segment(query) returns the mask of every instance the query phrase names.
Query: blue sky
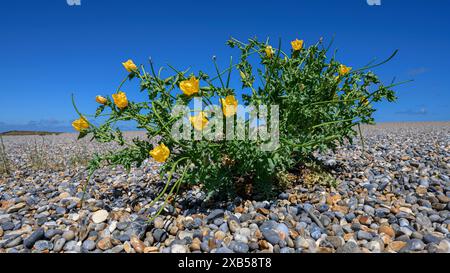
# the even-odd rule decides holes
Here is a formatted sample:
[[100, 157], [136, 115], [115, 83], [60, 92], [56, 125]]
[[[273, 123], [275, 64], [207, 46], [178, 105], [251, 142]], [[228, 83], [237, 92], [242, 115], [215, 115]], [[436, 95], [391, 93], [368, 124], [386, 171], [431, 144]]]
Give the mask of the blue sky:
[[[0, 130], [21, 129], [70, 130], [70, 121], [77, 116], [70, 103], [70, 95], [74, 92], [81, 112], [94, 113], [96, 105], [94, 98], [96, 94], [112, 94], [125, 75], [121, 62], [129, 58], [144, 64], [150, 55], [157, 67], [170, 63], [179, 68], [192, 67], [192, 71], [213, 72], [212, 56], [216, 55], [220, 64], [224, 66], [232, 55], [237, 57], [237, 51], [227, 47], [224, 42], [231, 36], [244, 40], [255, 35], [261, 39], [269, 37], [276, 41], [281, 37], [286, 47], [293, 38], [304, 39], [307, 45], [314, 43], [322, 36], [327, 42], [335, 35], [334, 47], [339, 49], [339, 60], [356, 68], [364, 65], [374, 58], [382, 59], [387, 57], [396, 49], [400, 49], [397, 57], [386, 65], [375, 70], [385, 82], [390, 82], [394, 76], [399, 80], [415, 79], [413, 82], [396, 88], [400, 100], [396, 104], [380, 103], [375, 117], [377, 121], [435, 121], [450, 120], [450, 83], [449, 78], [450, 56], [450, 1], [381, 0], [381, 6], [369, 6], [365, 0], [234, 1], [153, 1], [121, 0], [81, 0], [81, 6], [69, 6], [65, 0], [34, 1], [33, 0], [2, 1], [0, 11], [0, 33], [2, 37], [0, 45], [0, 91], [2, 104], [0, 108]], [[123, 87], [131, 99], [143, 99], [134, 82]]]

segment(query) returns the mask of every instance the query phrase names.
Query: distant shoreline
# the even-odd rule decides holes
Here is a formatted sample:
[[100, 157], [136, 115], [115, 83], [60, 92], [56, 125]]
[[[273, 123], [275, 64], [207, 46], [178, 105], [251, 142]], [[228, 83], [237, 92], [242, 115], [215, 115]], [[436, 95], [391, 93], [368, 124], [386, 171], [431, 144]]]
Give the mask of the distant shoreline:
[[[78, 133], [75, 131], [52, 131], [40, 130], [36, 131], [32, 130], [12, 130], [8, 131], [0, 132], [0, 136], [15, 136], [38, 135], [55, 135], [71, 133]], [[378, 122], [373, 125], [362, 125], [365, 126], [391, 126], [412, 125], [426, 125], [424, 124], [433, 125], [431, 124], [440, 125], [450, 125], [450, 120], [448, 121], [416, 121], [394, 122]], [[145, 130], [131, 130], [123, 130], [123, 132], [145, 132]]]
[[12, 131], [1, 132], [0, 135], [1, 136], [19, 136], [36, 135], [58, 135], [63, 133], [65, 132], [58, 132], [40, 131], [23, 131], [16, 130]]

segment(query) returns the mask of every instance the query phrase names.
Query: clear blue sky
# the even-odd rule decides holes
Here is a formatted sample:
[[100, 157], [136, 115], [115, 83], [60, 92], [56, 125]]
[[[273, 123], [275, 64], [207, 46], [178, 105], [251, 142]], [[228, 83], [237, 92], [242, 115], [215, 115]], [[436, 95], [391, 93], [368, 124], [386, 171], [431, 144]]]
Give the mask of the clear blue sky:
[[[417, 121], [450, 120], [450, 2], [443, 0], [430, 1], [408, 0], [381, 0], [381, 6], [369, 6], [365, 0], [243, 1], [159, 1], [115, 0], [81, 0], [81, 6], [69, 6], [65, 0], [32, 1], [32, 0], [3, 1], [0, 5], [0, 83], [1, 104], [0, 111], [0, 131], [10, 129], [70, 129], [70, 121], [77, 116], [71, 106], [70, 94], [75, 93], [79, 106], [83, 112], [94, 112], [96, 105], [94, 98], [96, 94], [112, 94], [126, 73], [120, 63], [130, 58], [144, 64], [150, 55], [157, 66], [169, 63], [181, 69], [191, 66], [194, 72], [200, 70], [212, 72], [211, 56], [217, 55], [220, 64], [228, 63], [230, 55], [237, 56], [237, 51], [227, 47], [224, 42], [231, 36], [244, 40], [255, 35], [262, 39], [268, 36], [275, 40], [281, 37], [286, 47], [291, 39], [297, 38], [304, 39], [307, 44], [312, 44], [322, 37], [329, 41], [335, 34], [334, 47], [339, 49], [339, 59], [350, 66], [361, 67], [374, 58], [382, 59], [388, 56], [396, 49], [401, 50], [395, 59], [376, 71], [388, 83], [394, 75], [399, 80], [412, 79], [416, 81], [397, 88], [399, 100], [396, 104], [380, 103], [376, 115], [376, 121]], [[123, 88], [133, 100], [142, 98], [134, 83]]]

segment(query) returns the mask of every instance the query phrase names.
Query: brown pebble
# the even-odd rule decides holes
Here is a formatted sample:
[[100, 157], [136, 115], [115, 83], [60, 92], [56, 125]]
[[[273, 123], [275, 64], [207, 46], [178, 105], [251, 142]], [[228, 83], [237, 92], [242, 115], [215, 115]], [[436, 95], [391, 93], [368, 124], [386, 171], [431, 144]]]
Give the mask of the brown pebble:
[[445, 195], [441, 195], [443, 194], [439, 195], [436, 196], [439, 201], [443, 203], [448, 203], [450, 202], [450, 198]]
[[203, 229], [202, 227], [202, 236], [204, 237], [208, 236], [208, 235], [210, 231], [208, 228], [204, 227]]
[[[201, 241], [197, 238], [195, 238], [192, 242], [190, 246], [190, 250], [193, 251], [199, 251], [201, 248]], [[198, 240], [195, 240], [196, 239]]]
[[392, 242], [387, 246], [394, 251], [398, 252], [400, 250], [407, 245], [407, 243], [402, 241], [394, 241]]
[[139, 253], [143, 253], [144, 251], [145, 245], [137, 236], [133, 235], [130, 240], [131, 244], [136, 252]]
[[[296, 239], [299, 235], [300, 234], [296, 231], [291, 229], [289, 231], [289, 235], [294, 239]], [[256, 235], [256, 232], [255, 233]]]
[[215, 236], [214, 234], [215, 239], [219, 240], [223, 240], [224, 239], [226, 235], [223, 231], [219, 230], [217, 232], [216, 230]]
[[288, 201], [292, 203], [293, 204], [297, 204], [298, 201], [296, 200], [298, 200], [297, 195], [291, 194], [290, 194], [288, 198]]
[[124, 243], [123, 246], [124, 249], [126, 253], [133, 253], [134, 251], [134, 250], [128, 241]]
[[113, 247], [111, 240], [111, 238], [110, 237], [106, 237], [101, 239], [97, 242], [97, 247], [102, 250], [107, 250]]
[[416, 189], [416, 193], [419, 195], [423, 195], [427, 193], [427, 188], [423, 186], [418, 186]]
[[389, 245], [392, 241], [391, 237], [389, 235], [385, 234], [381, 234], [380, 237], [384, 244], [385, 245]]
[[268, 209], [264, 208], [258, 208], [257, 211], [258, 212], [262, 214], [266, 215], [270, 214], [270, 211]]
[[154, 253], [159, 252], [159, 248], [157, 247], [151, 246], [153, 247], [145, 247], [144, 249], [144, 253]]
[[335, 211], [340, 212], [341, 212], [345, 214], [347, 214], [349, 210], [349, 208], [344, 206], [334, 205], [331, 209], [333, 210], [331, 211], [337, 212]]
[[326, 201], [329, 206], [334, 205], [341, 200], [341, 196], [340, 195], [336, 193], [333, 193], [331, 194], [326, 197]]
[[371, 220], [369, 216], [360, 216], [359, 218], [359, 222], [364, 225], [369, 225], [371, 224]]
[[392, 238], [396, 237], [395, 236], [395, 232], [391, 227], [386, 225], [383, 225], [379, 227], [378, 232], [379, 234], [383, 233], [387, 235]]
[[265, 221], [266, 219], [266, 217], [262, 215], [258, 215], [253, 219], [258, 222], [261, 221]]
[[345, 233], [343, 237], [345, 241], [347, 241], [353, 238], [354, 238], [354, 233], [347, 233], [346, 235]]
[[260, 242], [259, 240], [259, 245], [261, 248], [262, 249], [269, 249], [269, 245], [267, 241], [263, 240], [261, 240]]
[[189, 247], [190, 250], [193, 251], [199, 251], [200, 249], [200, 244], [196, 243], [192, 243]]
[[400, 210], [399, 209], [395, 207], [391, 207], [390, 212], [394, 214], [400, 213], [399, 212]]
[[176, 225], [173, 225], [169, 230], [169, 234], [175, 236], [176, 236], [177, 233], [179, 229]]
[[333, 253], [333, 249], [332, 248], [320, 247], [319, 247], [317, 251], [317, 253]]
[[208, 240], [208, 246], [211, 250], [212, 249], [216, 248], [216, 244], [215, 239], [212, 239], [212, 238]]

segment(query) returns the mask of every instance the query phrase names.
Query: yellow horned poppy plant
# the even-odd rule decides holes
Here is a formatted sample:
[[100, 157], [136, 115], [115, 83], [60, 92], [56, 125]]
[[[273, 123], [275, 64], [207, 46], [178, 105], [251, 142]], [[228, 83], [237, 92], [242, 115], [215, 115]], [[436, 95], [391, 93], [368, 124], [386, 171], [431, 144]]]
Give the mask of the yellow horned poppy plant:
[[208, 122], [208, 118], [207, 120], [206, 115], [204, 112], [200, 112], [198, 115], [189, 117], [189, 119], [192, 124], [196, 130], [200, 131], [204, 129], [207, 126]]
[[130, 73], [138, 70], [137, 66], [136, 66], [132, 60], [129, 60], [127, 61], [123, 63], [122, 63], [125, 69], [129, 72], [130, 72]]
[[[272, 189], [289, 190], [290, 171], [298, 167], [298, 161], [308, 165], [318, 150], [327, 153], [356, 136], [355, 126], [374, 123], [374, 102], [384, 99], [395, 101], [395, 92], [389, 88], [401, 83], [393, 82], [387, 87], [376, 74], [345, 66], [345, 61], [337, 62], [338, 56], [330, 56], [328, 47], [323, 45], [322, 39], [315, 43], [292, 36], [285, 44], [286, 52], [272, 40], [259, 41], [255, 38], [241, 41], [231, 37], [226, 44], [236, 50], [239, 55], [230, 60], [229, 68], [221, 70], [213, 57], [212, 76], [200, 70], [179, 70], [170, 65], [171, 70], [156, 69], [150, 61], [148, 70], [145, 65], [136, 66], [131, 60], [123, 64], [130, 74], [119, 65], [127, 58], [116, 63], [124, 78], [118, 87], [109, 93], [98, 92], [90, 95], [90, 101], [96, 105], [95, 115], [88, 115], [79, 111], [72, 95], [72, 101], [76, 114], [72, 125], [76, 129], [79, 139], [85, 138], [108, 145], [108, 150], [94, 154], [86, 169], [86, 179], [81, 180], [84, 192], [103, 166], [120, 166], [129, 171], [150, 161], [162, 166], [160, 171], [163, 187], [146, 207], [151, 208], [148, 221], [153, 222], [181, 192], [189, 190], [193, 186], [200, 187], [206, 192], [229, 196], [242, 193], [242, 185], [250, 185], [244, 189], [245, 195], [267, 199], [272, 196]], [[142, 129], [144, 134], [123, 134], [121, 127], [126, 125]], [[335, 181], [333, 174], [323, 173], [326, 184], [333, 187]], [[133, 102], [132, 87], [141, 92], [139, 102]], [[240, 104], [246, 108], [245, 115], [241, 116]], [[218, 201], [215, 194], [210, 196], [212, 202]], [[396, 52], [380, 64], [388, 62]], [[157, 137], [157, 142], [149, 143]]]
[[233, 116], [236, 114], [237, 110], [238, 102], [234, 96], [232, 95], [230, 95], [225, 98], [226, 99], [221, 98], [220, 100], [222, 105], [222, 109], [224, 114], [226, 117]]
[[157, 146], [152, 150], [149, 153], [155, 161], [160, 162], [162, 162], [161, 163], [166, 161], [170, 154], [170, 151], [168, 147], [163, 143], [161, 143], [161, 144]]
[[74, 129], [78, 131], [82, 131], [89, 128], [89, 124], [85, 117], [80, 117], [80, 118], [72, 122], [72, 125]]
[[188, 80], [181, 81], [179, 86], [182, 91], [185, 95], [190, 96], [199, 92], [199, 79], [197, 79], [193, 76]]
[[128, 105], [128, 101], [125, 93], [121, 91], [116, 94], [113, 94], [112, 96], [115, 104], [119, 109], [123, 109], [127, 107]]

